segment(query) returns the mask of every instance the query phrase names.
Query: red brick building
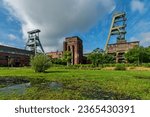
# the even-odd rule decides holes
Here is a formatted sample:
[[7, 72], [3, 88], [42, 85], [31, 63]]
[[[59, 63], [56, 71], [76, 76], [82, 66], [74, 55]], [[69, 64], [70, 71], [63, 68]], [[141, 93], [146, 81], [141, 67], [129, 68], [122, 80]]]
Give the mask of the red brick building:
[[55, 52], [50, 52], [46, 53], [48, 56], [54, 59], [58, 58], [62, 58], [63, 56], [63, 51], [57, 51]]
[[107, 53], [110, 54], [114, 55], [115, 57], [116, 63], [125, 62], [125, 59], [124, 54], [130, 50], [131, 49], [135, 47], [135, 46], [139, 46], [139, 41], [130, 42], [126, 42], [126, 40], [118, 40], [117, 43], [113, 44], [109, 44], [108, 47]]
[[30, 56], [34, 54], [30, 51], [24, 50], [25, 49], [20, 49], [12, 47], [11, 47], [0, 45], [0, 66], [9, 66], [7, 65], [11, 64], [11, 66], [28, 66], [30, 62]]
[[73, 65], [76, 64], [81, 64], [83, 59], [83, 49], [82, 40], [77, 36], [73, 36], [75, 37], [69, 37], [65, 39], [63, 47], [63, 51], [71, 51], [72, 55], [72, 59], [71, 62]]

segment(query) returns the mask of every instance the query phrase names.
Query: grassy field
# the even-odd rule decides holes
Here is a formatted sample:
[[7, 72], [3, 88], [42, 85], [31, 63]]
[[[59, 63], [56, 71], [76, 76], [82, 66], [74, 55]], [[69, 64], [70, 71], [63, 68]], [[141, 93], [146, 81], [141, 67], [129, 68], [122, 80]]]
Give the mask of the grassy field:
[[[133, 99], [143, 99], [141, 100], [147, 99], [145, 100], [150, 99], [150, 71], [146, 71], [130, 70], [125, 71], [105, 70], [91, 70], [69, 69], [65, 69], [61, 67], [55, 68], [57, 67], [54, 67], [49, 69], [46, 73], [34, 73], [33, 69], [27, 68], [0, 68], [0, 79], [8, 78], [25, 79], [29, 80], [31, 84], [31, 86], [26, 89], [24, 93], [20, 94], [16, 93], [14, 91], [10, 93], [2, 93], [0, 90], [0, 99], [18, 99], [25, 100], [29, 99], [34, 100], [42, 99], [47, 100], [54, 100], [56, 99], [63, 100], [69, 99], [74, 100], [72, 99], [78, 100], [91, 99], [98, 100], [103, 99], [107, 100], [116, 99], [128, 99], [126, 100]], [[0, 86], [2, 88], [5, 86], [1, 83]], [[56, 87], [52, 87], [51, 85], [56, 85]]]

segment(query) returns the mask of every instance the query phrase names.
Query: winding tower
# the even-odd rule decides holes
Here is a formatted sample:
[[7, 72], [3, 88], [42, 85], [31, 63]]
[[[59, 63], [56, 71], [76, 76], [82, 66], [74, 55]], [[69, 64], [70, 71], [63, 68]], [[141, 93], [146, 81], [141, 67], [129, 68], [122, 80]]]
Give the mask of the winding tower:
[[[136, 46], [139, 46], [139, 41], [127, 42], [126, 39], [126, 25], [127, 27], [126, 23], [127, 17], [126, 19], [126, 14], [125, 12], [121, 12], [119, 13], [115, 13], [113, 16], [111, 25], [107, 40], [104, 50], [107, 54], [110, 54], [114, 56], [116, 63], [123, 63], [127, 62], [124, 55], [128, 51]], [[117, 42], [113, 44], [109, 44], [110, 40], [113, 36], [117, 36], [116, 37]]]
[[108, 46], [109, 42], [112, 36], [117, 36], [117, 43], [122, 43], [126, 42], [125, 38], [126, 32], [126, 22], [127, 18], [126, 17], [126, 13], [125, 12], [121, 12], [119, 13], [115, 13], [113, 16], [111, 25], [107, 40], [104, 50], [107, 54]]
[[25, 49], [28, 50], [33, 51], [35, 55], [38, 53], [44, 53], [44, 50], [40, 41], [39, 34], [41, 31], [38, 29], [30, 31], [28, 33], [28, 41], [27, 41]]

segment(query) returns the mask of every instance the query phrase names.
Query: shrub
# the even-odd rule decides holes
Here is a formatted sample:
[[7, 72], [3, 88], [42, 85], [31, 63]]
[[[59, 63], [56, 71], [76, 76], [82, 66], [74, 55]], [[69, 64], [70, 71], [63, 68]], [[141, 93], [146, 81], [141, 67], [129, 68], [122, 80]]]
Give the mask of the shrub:
[[60, 65], [66, 65], [68, 63], [64, 62], [61, 58], [52, 58], [51, 61], [53, 64]]
[[148, 67], [150, 67], [150, 63], [143, 63], [142, 66], [150, 68]]
[[126, 70], [126, 68], [124, 64], [116, 64], [115, 70]]
[[31, 58], [31, 64], [32, 68], [36, 71], [34, 72], [45, 72], [45, 70], [46, 70], [50, 67], [51, 63], [50, 58], [44, 54], [39, 54], [35, 55], [35, 56]]
[[31, 86], [38, 86], [39, 84], [39, 86], [43, 84], [49, 82], [43, 78], [35, 78], [37, 79], [31, 78], [30, 80]]

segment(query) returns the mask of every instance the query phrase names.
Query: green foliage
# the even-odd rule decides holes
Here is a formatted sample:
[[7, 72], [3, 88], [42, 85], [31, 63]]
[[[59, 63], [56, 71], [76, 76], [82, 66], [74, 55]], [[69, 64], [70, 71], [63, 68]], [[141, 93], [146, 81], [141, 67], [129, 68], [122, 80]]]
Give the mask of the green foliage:
[[69, 65], [68, 67], [64, 67], [64, 68], [69, 69], [76, 69], [89, 70], [101, 70], [101, 67], [95, 67], [94, 65], [90, 64], [77, 64], [75, 65]]
[[103, 63], [106, 64], [111, 64], [115, 63], [115, 57], [112, 55], [111, 55], [104, 53], [103, 56]]
[[103, 63], [103, 58], [102, 49], [101, 51], [98, 47], [97, 49], [93, 50], [93, 52], [89, 54], [87, 58], [89, 58], [87, 59], [91, 61], [93, 66], [98, 67], [99, 65], [99, 64]]
[[102, 68], [104, 64], [113, 63], [114, 63], [114, 57], [111, 55], [104, 53], [104, 51], [98, 48], [94, 50], [93, 51], [93, 52], [88, 55], [88, 60], [90, 60], [92, 62], [93, 66], [98, 67], [100, 65], [102, 65]]
[[[0, 68], [0, 78], [4, 78], [4, 76], [10, 76], [8, 77], [13, 78], [16, 76], [21, 77], [23, 76], [29, 78], [30, 82], [31, 82], [31, 86], [27, 88], [24, 94], [13, 94], [9, 95], [8, 93], [4, 95], [0, 91], [0, 99], [6, 99], [10, 100], [11, 99], [28, 100], [32, 99], [37, 100], [41, 99], [42, 100], [53, 100], [55, 99], [62, 100], [71, 99], [69, 100], [77, 99], [81, 100], [82, 99], [86, 99], [90, 100], [95, 99], [141, 99], [145, 100], [146, 99], [150, 99], [150, 72], [148, 71], [138, 71], [132, 70], [128, 71], [128, 70], [124, 71], [102, 70], [95, 70], [65, 69], [62, 67], [58, 68], [52, 67], [46, 74], [44, 73], [33, 73], [33, 71], [29, 68], [9, 68], [11, 69], [5, 68]], [[58, 89], [59, 90], [54, 90], [46, 84], [50, 82], [57, 82], [61, 84], [62, 84], [62, 88]], [[87, 65], [87, 67], [89, 66], [91, 65]]]
[[150, 68], [150, 63], [143, 63], [142, 66], [149, 68]]
[[126, 68], [125, 64], [116, 64], [115, 70], [126, 70]]
[[140, 64], [145, 63], [149, 63], [150, 61], [150, 47], [145, 48], [143, 47], [136, 47], [128, 51], [125, 55], [126, 58], [129, 63], [134, 63], [139, 65]]
[[66, 51], [63, 53], [63, 57], [62, 60], [67, 63], [67, 67], [68, 66], [71, 64], [72, 54], [70, 51]]
[[31, 64], [32, 68], [36, 71], [34, 72], [45, 72], [45, 70], [46, 70], [50, 67], [51, 63], [50, 59], [47, 55], [43, 54], [39, 54], [35, 55], [35, 56], [31, 58]]
[[43, 78], [39, 78], [35, 79], [30, 78], [29, 81], [30, 79], [30, 84], [33, 86], [40, 85], [38, 84], [49, 82], [47, 80]]
[[111, 64], [104, 64], [103, 67], [115, 67], [117, 65], [113, 63]]
[[64, 62], [62, 58], [52, 58], [51, 61], [53, 64], [63, 65], [67, 65], [66, 64], [65, 60]]

